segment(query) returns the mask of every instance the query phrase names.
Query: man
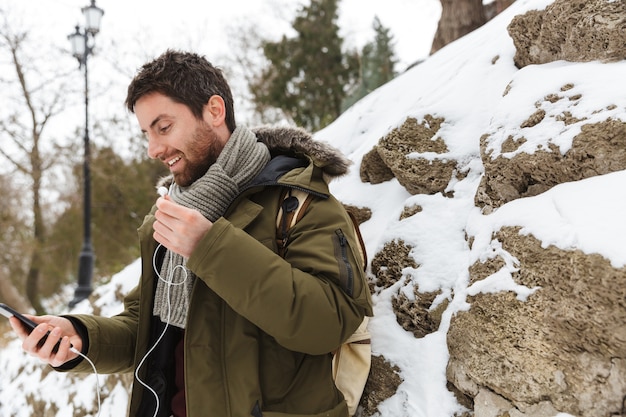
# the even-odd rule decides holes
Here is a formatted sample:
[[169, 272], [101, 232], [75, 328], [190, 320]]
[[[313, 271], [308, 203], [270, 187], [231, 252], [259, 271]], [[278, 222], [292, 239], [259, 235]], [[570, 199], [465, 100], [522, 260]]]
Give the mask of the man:
[[[221, 72], [197, 54], [169, 51], [143, 66], [130, 84], [126, 103], [148, 140], [148, 156], [161, 160], [169, 169], [172, 176], [163, 183], [169, 193], [159, 198], [139, 230], [143, 274], [137, 287], [126, 296], [124, 312], [111, 318], [82, 315], [32, 318], [40, 324], [29, 337], [14, 319], [11, 324], [23, 340], [23, 348], [61, 371], [89, 372], [91, 367], [70, 349], [70, 344], [93, 361], [99, 373], [136, 372], [129, 409], [129, 416], [223, 417], [232, 416], [348, 416], [344, 399], [333, 383], [331, 372], [332, 352], [354, 332], [366, 315], [372, 315], [371, 301], [354, 230], [342, 205], [329, 193], [326, 178], [346, 173], [348, 162], [334, 148], [314, 140], [302, 130], [286, 128], [250, 130], [236, 126], [231, 92]], [[286, 237], [282, 256], [278, 255], [277, 220], [285, 189], [305, 191], [315, 196]], [[36, 345], [48, 329], [52, 333], [42, 347]], [[55, 354], [52, 349], [60, 337], [63, 341]]]

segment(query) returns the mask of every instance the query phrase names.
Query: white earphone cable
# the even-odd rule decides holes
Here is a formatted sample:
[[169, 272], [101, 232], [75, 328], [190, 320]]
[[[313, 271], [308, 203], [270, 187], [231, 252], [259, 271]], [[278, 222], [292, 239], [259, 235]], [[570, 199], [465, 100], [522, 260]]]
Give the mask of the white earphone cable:
[[[152, 264], [153, 268], [158, 279], [167, 284], [167, 309], [168, 313], [164, 328], [160, 335], [152, 347], [145, 354], [135, 370], [135, 377], [138, 382], [152, 394], [155, 399], [156, 405], [155, 412], [153, 417], [157, 417], [160, 406], [160, 402], [159, 397], [155, 390], [142, 380], [139, 376], [139, 371], [148, 357], [156, 348], [165, 335], [168, 328], [172, 309], [171, 310], [170, 290], [171, 286], [184, 284], [188, 277], [187, 271], [183, 265], [177, 265], [172, 268], [172, 255], [170, 251], [170, 255], [169, 269], [168, 269], [166, 279], [163, 278], [159, 272], [156, 265], [156, 261], [157, 253], [162, 246], [160, 243], [154, 252]], [[183, 270], [184, 278], [181, 282], [173, 283], [173, 275], [176, 268], [180, 268]]]
[[[153, 417], [157, 417], [160, 406], [160, 402], [159, 397], [155, 390], [139, 378], [139, 371], [147, 358], [156, 348], [165, 335], [168, 328], [172, 309], [171, 310], [170, 290], [171, 286], [184, 284], [188, 278], [188, 274], [184, 265], [176, 265], [172, 268], [172, 253], [169, 251], [170, 257], [169, 268], [167, 272], [167, 277], [163, 278], [157, 268], [156, 261], [157, 253], [162, 246], [160, 243], [155, 250], [152, 261], [153, 268], [158, 279], [167, 284], [167, 318], [164, 329], [152, 347], [146, 353], [136, 368], [134, 375], [139, 383], [152, 393], [155, 399], [156, 405], [155, 412]], [[96, 389], [98, 408], [97, 417], [100, 417], [101, 409], [100, 387], [97, 370], [95, 364], [84, 354], [73, 347], [70, 347], [70, 351], [80, 356], [90, 364], [96, 378]], [[184, 277], [181, 282], [173, 283], [173, 275], [176, 268], [181, 268], [183, 272]], [[159, 187], [158, 192], [162, 197], [169, 192], [166, 187]]]
[[99, 382], [98, 375], [95, 365], [86, 355], [80, 352], [75, 348], [74, 347], [70, 347], [70, 351], [76, 354], [77, 354], [87, 361], [91, 366], [93, 370], [96, 380], [96, 390], [98, 407], [97, 416], [99, 417], [101, 412], [100, 386]]

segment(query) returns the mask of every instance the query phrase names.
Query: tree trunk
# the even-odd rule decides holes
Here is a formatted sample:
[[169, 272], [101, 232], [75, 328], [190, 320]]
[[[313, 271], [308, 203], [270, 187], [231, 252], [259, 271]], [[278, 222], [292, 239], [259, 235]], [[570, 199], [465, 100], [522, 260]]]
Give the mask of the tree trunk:
[[432, 54], [455, 40], [469, 33], [475, 29], [483, 25], [486, 21], [482, 0], [441, 0], [442, 8], [442, 12], [437, 31], [434, 38], [431, 50]]
[[39, 134], [34, 133], [33, 147], [30, 154], [31, 160], [31, 176], [33, 180], [33, 225], [34, 245], [32, 254], [30, 267], [27, 275], [26, 284], [26, 293], [30, 302], [37, 314], [44, 314], [45, 312], [40, 300], [39, 283], [42, 257], [41, 253], [42, 249], [45, 245], [45, 231], [42, 211], [40, 197], [42, 173], [42, 162], [39, 152]]
[[40, 245], [36, 243], [31, 259], [31, 264], [26, 279], [26, 295], [38, 315], [45, 314], [45, 311], [41, 302], [39, 290], [39, 282], [41, 258], [40, 253]]
[[515, 0], [496, 0], [495, 2], [496, 6], [496, 10], [497, 14], [501, 13], [503, 11], [511, 5]]
[[9, 278], [9, 276], [4, 273], [0, 273], [0, 298], [4, 302], [18, 311], [27, 313], [31, 312], [31, 307], [30, 305], [13, 284]]
[[495, 17], [511, 5], [515, 0], [496, 0], [484, 6], [484, 11], [487, 22], [488, 21]]

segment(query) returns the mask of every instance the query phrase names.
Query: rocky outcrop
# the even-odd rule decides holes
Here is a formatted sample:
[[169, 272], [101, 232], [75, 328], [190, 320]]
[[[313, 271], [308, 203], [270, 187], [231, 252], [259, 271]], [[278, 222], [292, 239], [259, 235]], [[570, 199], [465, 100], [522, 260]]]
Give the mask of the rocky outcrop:
[[[574, 137], [571, 147], [564, 155], [556, 144], [549, 144], [547, 149], [538, 149], [533, 153], [521, 152], [508, 156], [524, 143], [524, 138], [516, 140], [510, 139], [504, 142], [497, 157], [492, 158], [490, 136], [484, 136], [481, 140], [481, 153], [485, 172], [475, 198], [476, 205], [483, 208], [487, 212], [515, 199], [538, 195], [559, 184], [626, 169], [626, 123], [620, 120], [609, 119], [602, 122], [582, 124], [580, 133]], [[563, 115], [563, 124], [568, 123], [565, 115]]]
[[[507, 140], [494, 146], [494, 134], [503, 135], [497, 129], [482, 136], [480, 143], [485, 173], [476, 195], [475, 204], [488, 212], [512, 200], [537, 195], [558, 184], [626, 169], [626, 123], [609, 117], [615, 105], [597, 109], [596, 113], [607, 113], [607, 117], [600, 121], [591, 121], [578, 117], [571, 111], [585, 96], [577, 91], [577, 86], [565, 81], [549, 95], [538, 88], [534, 112], [527, 114], [518, 129], [529, 131], [547, 121], [560, 123], [566, 128], [579, 125], [581, 130], [564, 153], [562, 146], [550, 144], [546, 147], [517, 152], [527, 141], [525, 137], [512, 133]], [[514, 18], [508, 28], [516, 48], [515, 62], [518, 67], [561, 60], [584, 62], [595, 60], [611, 61], [626, 59], [626, 2], [599, 0], [557, 0], [542, 11], [532, 11]], [[460, 171], [456, 160], [449, 158], [445, 138], [439, 137], [439, 129], [446, 119], [427, 114], [420, 120], [410, 117], [400, 126], [381, 139], [373, 149], [363, 157], [360, 168], [361, 181], [376, 184], [396, 178], [410, 194], [427, 194], [444, 193], [450, 182]], [[533, 89], [533, 85], [523, 85], [516, 88]], [[505, 97], [513, 87], [509, 86], [504, 93]]]
[[378, 145], [363, 158], [360, 170], [361, 179], [365, 182], [378, 183], [389, 180], [394, 177], [398, 179], [399, 183], [411, 194], [434, 194], [438, 192], [444, 192], [457, 167], [456, 161], [445, 156], [448, 150], [444, 140], [436, 135], [444, 119], [426, 115], [421, 122], [414, 118], [410, 117], [398, 128], [393, 130], [386, 136], [380, 140]]
[[[578, 417], [619, 416], [626, 402], [626, 268], [616, 268], [602, 256], [546, 246], [532, 235], [521, 234], [519, 227], [504, 227], [494, 233], [492, 242], [517, 261], [513, 282], [535, 290], [525, 299], [510, 291], [468, 295], [466, 308], [452, 316], [446, 338], [450, 355], [447, 370], [448, 387], [467, 410], [456, 417], [553, 417], [562, 412]], [[624, 100], [610, 101], [623, 95], [623, 85], [610, 86], [596, 96], [600, 84], [576, 85], [569, 79], [567, 63], [555, 63], [535, 72], [531, 64], [543, 64], [558, 60], [581, 62], [596, 60], [607, 62], [626, 58], [626, 1], [591, 0], [556, 0], [543, 11], [533, 11], [514, 18], [508, 28], [517, 50], [514, 63], [520, 68], [502, 95], [501, 106], [494, 106], [492, 121], [479, 142], [484, 172], [473, 201], [486, 215], [515, 200], [539, 195], [557, 185], [626, 169], [626, 122], [623, 115]], [[361, 180], [374, 183], [396, 179], [411, 195], [444, 193], [459, 170], [438, 130], [445, 119], [427, 115], [420, 119], [410, 118], [386, 136], [362, 159]], [[420, 291], [408, 274], [419, 273], [420, 266], [411, 256], [412, 247], [399, 240], [387, 242], [372, 260], [371, 270], [375, 277], [371, 289], [376, 293], [393, 286], [399, 290], [390, 299], [398, 324], [419, 339], [437, 330], [447, 303], [436, 304], [442, 293]], [[471, 286], [499, 272], [510, 260], [494, 257], [471, 264], [468, 275]], [[399, 219], [407, 219], [422, 212], [421, 205], [405, 206]], [[372, 379], [381, 380], [392, 373], [388, 368], [372, 369]], [[540, 83], [539, 76], [547, 76], [557, 84]], [[579, 66], [580, 70], [596, 70], [595, 63]], [[529, 101], [520, 108], [520, 95]], [[581, 106], [592, 111], [579, 112]], [[473, 237], [467, 236], [470, 247]]]
[[399, 375], [399, 368], [390, 364], [383, 356], [373, 355], [372, 358], [370, 375], [364, 389], [363, 394], [360, 400], [359, 405], [360, 411], [356, 414], [366, 416], [371, 416], [376, 414], [378, 410], [378, 405], [386, 399], [394, 395], [398, 387], [402, 383], [402, 379]]
[[[578, 77], [574, 67], [556, 65], [539, 70], [535, 67], [525, 68], [519, 71], [504, 92], [500, 105], [505, 111], [495, 113], [488, 131], [480, 140], [481, 157], [484, 168], [484, 174], [475, 196], [475, 204], [487, 213], [515, 199], [538, 195], [559, 184], [583, 179], [626, 169], [626, 122], [616, 117], [623, 108], [610, 100], [620, 100], [619, 94], [598, 91], [608, 87], [599, 82], [591, 89], [577, 85], [568, 77]], [[536, 82], [538, 71], [555, 81], [548, 85]], [[578, 68], [588, 67], [590, 71], [598, 70], [602, 64], [590, 63]], [[582, 113], [577, 110], [581, 106], [594, 108], [592, 112]], [[526, 106], [519, 108], [526, 101]]]
[[[536, 289], [526, 300], [511, 292], [479, 293], [467, 300], [471, 307], [452, 318], [447, 336], [450, 358], [447, 369], [448, 380], [462, 396], [473, 398], [473, 416], [552, 417], [562, 411], [581, 417], [605, 416], [622, 411], [626, 384], [626, 268], [617, 269], [601, 256], [547, 247], [531, 235], [521, 235], [519, 228], [504, 227], [495, 234], [493, 240], [517, 261], [517, 272], [513, 274], [514, 283]], [[614, 117], [616, 108], [607, 92], [600, 100], [585, 96], [592, 91], [567, 82], [568, 66], [554, 66], [563, 82], [546, 95], [546, 85], [538, 85], [532, 68], [522, 68], [503, 94], [502, 107], [506, 107], [509, 94], [535, 95], [534, 108], [523, 115], [521, 108], [509, 108], [507, 113], [495, 113], [492, 124], [480, 143], [484, 174], [475, 196], [475, 204], [488, 213], [516, 199], [538, 195], [557, 185], [626, 169], [626, 121]], [[560, 60], [583, 62], [594, 60], [608, 61], [626, 58], [626, 2], [557, 0], [541, 12], [533, 11], [514, 18], [508, 29], [517, 48], [515, 62], [518, 67]], [[469, 272], [470, 284], [491, 276], [501, 269], [507, 261], [497, 257], [472, 265]], [[600, 103], [594, 111], [585, 114], [577, 113], [577, 106], [586, 101]], [[503, 120], [505, 114], [516, 114], [518, 124]], [[545, 139], [547, 132], [554, 135]]]
[[358, 225], [370, 219], [372, 215], [371, 209], [364, 207], [359, 207], [352, 205], [347, 204], [343, 204], [346, 211], [352, 215]]
[[435, 305], [435, 299], [441, 292], [420, 292], [418, 287], [415, 287], [413, 297], [410, 298], [402, 292], [392, 298], [392, 307], [395, 313], [398, 322], [403, 329], [412, 333], [417, 338], [421, 338], [436, 331], [439, 327], [442, 315], [448, 305], [448, 300]]
[[394, 174], [390, 168], [385, 163], [378, 152], [378, 146], [375, 146], [371, 151], [364, 155], [360, 168], [360, 177], [362, 182], [368, 182], [372, 184], [379, 184], [394, 178]]
[[386, 243], [383, 248], [373, 258], [371, 262], [371, 270], [375, 277], [374, 286], [381, 288], [389, 288], [401, 279], [403, 269], [407, 267], [418, 268], [416, 262], [409, 255], [412, 248], [400, 240]]
[[[564, 251], [554, 247], [542, 248], [541, 242], [531, 236], [522, 236], [517, 228], [502, 228], [495, 238], [504, 249], [519, 260], [520, 267], [515, 279], [516, 283], [538, 289], [525, 300], [518, 299], [514, 293], [478, 294], [470, 300], [471, 308], [468, 312], [461, 312], [452, 320], [448, 335], [450, 358], [447, 370], [448, 379], [465, 394], [475, 398], [475, 403], [482, 404], [488, 400], [492, 408], [500, 402], [499, 414], [475, 414], [486, 415], [537, 416], [539, 406], [552, 411], [548, 416], [554, 416], [557, 410], [581, 417], [594, 417], [606, 414], [607, 410], [620, 411], [622, 397], [626, 391], [626, 284], [626, 268], [616, 269], [605, 259], [598, 255], [590, 255], [577, 251]], [[496, 259], [484, 264], [476, 264], [471, 273], [472, 280], [477, 281], [498, 271], [503, 262]]]
[[509, 25], [508, 30], [516, 48], [515, 65], [520, 68], [534, 64], [542, 64], [559, 60], [585, 62], [597, 60], [606, 61], [614, 61], [626, 59], [626, 1], [590, 0], [557, 0], [542, 11], [532, 11], [514, 18]]

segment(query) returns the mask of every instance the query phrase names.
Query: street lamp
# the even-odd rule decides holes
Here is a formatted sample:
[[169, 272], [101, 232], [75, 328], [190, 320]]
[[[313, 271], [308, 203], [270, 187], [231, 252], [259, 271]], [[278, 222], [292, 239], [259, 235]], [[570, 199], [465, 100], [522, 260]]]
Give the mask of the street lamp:
[[99, 32], [101, 19], [105, 11], [95, 5], [95, 0], [91, 0], [90, 6], [84, 7], [81, 10], [85, 18], [85, 26], [82, 32], [77, 24], [74, 32], [68, 36], [72, 49], [72, 54], [79, 62], [79, 68], [84, 68], [85, 92], [85, 115], [83, 171], [84, 175], [84, 242], [79, 256], [78, 279], [78, 285], [75, 291], [74, 299], [70, 301], [69, 306], [73, 307], [92, 293], [92, 281], [94, 261], [94, 256], [91, 241], [91, 196], [90, 173], [89, 121], [88, 100], [89, 93], [88, 84], [88, 56], [92, 54], [95, 40], [95, 35]]

